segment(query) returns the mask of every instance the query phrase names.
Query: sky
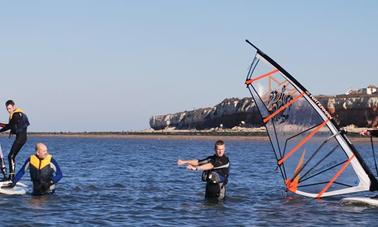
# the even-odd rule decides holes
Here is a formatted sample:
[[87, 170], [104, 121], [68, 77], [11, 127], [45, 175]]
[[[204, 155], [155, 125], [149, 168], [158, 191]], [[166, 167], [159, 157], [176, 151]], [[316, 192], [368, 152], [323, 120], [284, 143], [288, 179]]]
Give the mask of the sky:
[[[248, 67], [254, 55], [254, 50], [243, 40], [248, 39], [281, 65], [312, 93], [330, 95], [345, 93], [348, 89], [365, 87], [370, 84], [378, 85], [377, 67], [378, 63], [378, 1], [373, 0], [357, 1], [329, 0], [307, 1], [258, 1], [186, 0], [126, 1], [117, 0], [101, 1], [97, 0], [25, 1], [0, 1], [0, 104], [11, 98], [27, 113], [31, 123], [30, 132], [132, 131], [148, 129], [150, 116], [214, 106], [224, 99], [234, 97], [243, 98], [249, 95], [244, 83]], [[8, 122], [8, 115], [4, 107], [0, 112], [0, 122]]]

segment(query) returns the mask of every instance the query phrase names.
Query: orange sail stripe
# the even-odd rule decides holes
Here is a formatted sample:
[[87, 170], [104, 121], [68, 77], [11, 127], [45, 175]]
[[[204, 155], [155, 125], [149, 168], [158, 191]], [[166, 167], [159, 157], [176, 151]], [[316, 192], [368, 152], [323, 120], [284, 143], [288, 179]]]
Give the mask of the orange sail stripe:
[[246, 80], [245, 84], [249, 85], [253, 83], [253, 82], [266, 77], [270, 76], [279, 71], [278, 69], [275, 69], [267, 73], [252, 79]]
[[282, 106], [277, 110], [273, 113], [267, 117], [263, 119], [263, 122], [266, 123], [272, 118], [275, 117], [275, 116], [283, 111], [294, 103], [305, 94], [304, 93], [303, 91], [302, 93], [293, 99], [289, 102]]
[[296, 192], [298, 187], [299, 179], [296, 178], [292, 180], [290, 179], [286, 179], [285, 182], [287, 190], [294, 193]]
[[282, 165], [283, 161], [284, 162], [295, 152], [310, 139], [325, 125], [326, 125], [329, 120], [328, 118], [326, 121], [325, 121], [316, 128], [309, 134], [299, 143], [291, 150], [281, 159], [278, 162], [279, 165]]
[[288, 179], [285, 181], [287, 189], [290, 191], [295, 193], [298, 187], [299, 181], [299, 177], [300, 179], [299, 173], [302, 169], [303, 168], [304, 158], [306, 151], [306, 149], [302, 154], [298, 162], [294, 172], [293, 177], [295, 176], [295, 178], [291, 180], [289, 179]]
[[355, 156], [354, 153], [348, 160], [348, 161], [344, 163], [342, 167], [338, 171], [328, 183], [324, 188], [317, 196], [316, 198], [318, 199], [322, 197], [322, 196], [331, 186], [334, 182], [341, 174], [347, 167]]

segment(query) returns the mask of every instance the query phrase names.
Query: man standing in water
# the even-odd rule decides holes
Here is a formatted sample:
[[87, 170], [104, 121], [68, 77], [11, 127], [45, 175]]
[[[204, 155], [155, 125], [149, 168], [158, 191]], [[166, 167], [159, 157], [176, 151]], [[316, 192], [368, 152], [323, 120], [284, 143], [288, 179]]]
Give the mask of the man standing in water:
[[14, 179], [9, 187], [15, 186], [18, 181], [21, 180], [27, 169], [30, 169], [30, 176], [33, 183], [33, 195], [43, 195], [50, 194], [54, 193], [55, 189], [55, 185], [63, 176], [60, 168], [58, 164], [52, 156], [48, 152], [47, 146], [42, 143], [37, 143], [35, 147], [36, 153], [30, 156], [25, 162], [21, 169], [17, 173]]
[[[13, 100], [8, 100], [5, 104], [7, 110], [9, 114], [9, 124], [0, 123], [0, 128], [1, 126], [0, 133], [5, 131], [10, 130], [10, 135], [15, 133], [16, 137], [10, 151], [8, 155], [9, 169], [9, 176], [7, 180], [11, 180], [14, 178], [15, 170], [15, 158], [18, 153], [27, 140], [27, 128], [30, 124], [28, 119], [25, 113], [20, 109], [16, 107]], [[6, 168], [2, 169], [4, 176], [5, 174], [5, 169]]]
[[226, 185], [228, 181], [230, 163], [228, 158], [225, 154], [225, 143], [221, 140], [217, 140], [214, 147], [215, 151], [215, 154], [204, 159], [200, 160], [178, 160], [177, 163], [179, 165], [187, 165], [188, 170], [194, 170], [204, 171], [202, 175], [202, 180], [207, 182], [206, 189], [205, 198], [215, 198], [219, 200], [224, 199], [226, 192]]

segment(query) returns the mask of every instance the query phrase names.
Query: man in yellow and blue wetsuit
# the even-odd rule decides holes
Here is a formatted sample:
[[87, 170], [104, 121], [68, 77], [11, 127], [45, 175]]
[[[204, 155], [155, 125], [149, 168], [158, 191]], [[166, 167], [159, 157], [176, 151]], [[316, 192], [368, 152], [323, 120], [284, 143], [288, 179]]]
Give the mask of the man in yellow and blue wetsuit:
[[[7, 110], [9, 114], [9, 124], [0, 123], [0, 128], [1, 126], [0, 133], [5, 131], [10, 130], [10, 135], [15, 134], [16, 136], [10, 151], [8, 155], [9, 169], [9, 175], [8, 179], [3, 180], [11, 180], [14, 178], [15, 170], [15, 158], [27, 140], [27, 128], [30, 124], [26, 114], [20, 109], [16, 107], [13, 100], [8, 100], [5, 104]], [[6, 170], [5, 167], [1, 169], [5, 179], [6, 174]], [[4, 160], [0, 160], [1, 162]]]
[[37, 143], [35, 147], [36, 153], [30, 156], [25, 162], [21, 169], [17, 173], [15, 177], [10, 186], [15, 186], [18, 181], [22, 178], [28, 168], [29, 169], [31, 178], [33, 185], [33, 195], [41, 195], [50, 194], [54, 193], [55, 189], [55, 184], [63, 177], [62, 172], [58, 164], [54, 158], [48, 153], [47, 146], [42, 143]]

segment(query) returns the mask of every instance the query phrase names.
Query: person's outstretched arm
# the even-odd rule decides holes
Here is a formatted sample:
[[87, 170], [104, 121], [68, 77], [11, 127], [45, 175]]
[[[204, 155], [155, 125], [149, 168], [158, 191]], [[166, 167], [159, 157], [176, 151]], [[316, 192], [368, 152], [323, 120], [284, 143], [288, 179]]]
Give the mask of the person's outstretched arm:
[[207, 164], [200, 165], [195, 167], [196, 166], [190, 166], [189, 164], [187, 168], [191, 170], [195, 170], [204, 171], [209, 170], [214, 168], [213, 164], [209, 163], [205, 163]]
[[10, 129], [10, 125], [8, 124], [1, 123], [0, 126], [1, 127], [2, 127], [0, 130], [0, 132], [2, 132], [6, 131]]
[[0, 132], [3, 132], [9, 130], [16, 125], [19, 120], [23, 116], [19, 114], [21, 113], [14, 113], [12, 118], [9, 122], [8, 124], [0, 123], [0, 127], [2, 127], [2, 129], [0, 129]]
[[29, 167], [30, 162], [30, 158], [26, 159], [26, 160], [23, 165], [20, 169], [15, 176], [15, 178], [13, 180], [12, 184], [15, 185], [20, 179], [21, 181], [21, 179], [25, 173], [25, 172]]
[[187, 169], [192, 170], [200, 170], [204, 171], [212, 169], [215, 166], [211, 163], [212, 157], [213, 156], [210, 156], [206, 158], [201, 160], [198, 160], [196, 164], [198, 165], [194, 165], [188, 164]]
[[177, 162], [178, 165], [185, 165], [198, 166], [199, 164], [198, 160], [183, 160], [179, 159]]

